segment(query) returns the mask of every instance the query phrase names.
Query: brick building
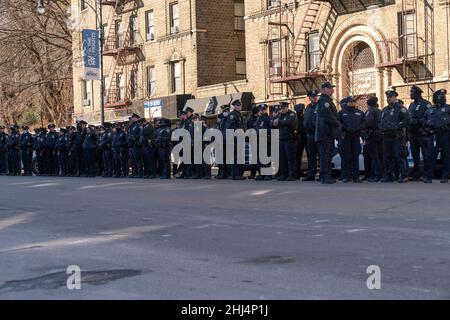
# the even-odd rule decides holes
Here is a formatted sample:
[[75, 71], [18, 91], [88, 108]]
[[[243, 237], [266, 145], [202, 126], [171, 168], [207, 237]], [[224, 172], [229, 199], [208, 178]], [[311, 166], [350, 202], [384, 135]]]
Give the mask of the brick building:
[[100, 81], [83, 81], [82, 50], [81, 29], [97, 29], [95, 10], [101, 2], [103, 11], [102, 18], [104, 34], [104, 45], [105, 121], [116, 121], [125, 120], [131, 112], [148, 113], [143, 104], [161, 108], [164, 116], [173, 116], [192, 95], [206, 96], [210, 86], [217, 83], [230, 84], [235, 87], [246, 83], [245, 51], [244, 0], [226, 0], [215, 2], [208, 0], [72, 0], [72, 8], [76, 8], [74, 18], [78, 21], [73, 34], [74, 58], [74, 118], [96, 123], [100, 122]]
[[[337, 85], [335, 99], [349, 95], [358, 96], [362, 107], [368, 96], [377, 95], [380, 99], [380, 105], [384, 105], [384, 91], [389, 87], [396, 87], [402, 99], [409, 103], [408, 88], [413, 84], [421, 85], [427, 98], [431, 98], [432, 90], [443, 88], [450, 90], [449, 76], [450, 72], [450, 0], [336, 0], [322, 1], [300, 0], [244, 0], [224, 0], [220, 1], [198, 0], [98, 0], [103, 2], [105, 35], [105, 121], [125, 119], [133, 110], [150, 116], [143, 105], [162, 106], [163, 115], [173, 117], [189, 98], [197, 98], [203, 112], [207, 99], [216, 95], [223, 102], [229, 96], [251, 91], [257, 102], [275, 103], [282, 100], [290, 100], [295, 103], [304, 102], [306, 91], [319, 88], [321, 82], [329, 79]], [[99, 123], [100, 81], [86, 82], [82, 80], [80, 32], [74, 32], [74, 71], [75, 117]], [[81, 20], [86, 22], [81, 28], [96, 28], [92, 10], [85, 9], [80, 12]], [[120, 48], [126, 48], [124, 56], [116, 54]], [[120, 65], [123, 60], [129, 59], [130, 63]], [[82, 0], [73, 0], [73, 4], [80, 4]]]
[[359, 96], [362, 103], [369, 95], [377, 95], [381, 100], [380, 104], [384, 106], [384, 91], [391, 86], [397, 88], [401, 98], [408, 102], [408, 87], [413, 84], [419, 84], [423, 89], [426, 96], [430, 97], [433, 90], [443, 88], [449, 89], [450, 51], [449, 23], [450, 9], [448, 0], [340, 0], [320, 1], [298, 0], [255, 0], [246, 2], [246, 35], [248, 91], [252, 91], [258, 101], [275, 101], [289, 99], [301, 103], [307, 90], [317, 88], [324, 79], [333, 81], [337, 86], [335, 95], [337, 99], [350, 95]]

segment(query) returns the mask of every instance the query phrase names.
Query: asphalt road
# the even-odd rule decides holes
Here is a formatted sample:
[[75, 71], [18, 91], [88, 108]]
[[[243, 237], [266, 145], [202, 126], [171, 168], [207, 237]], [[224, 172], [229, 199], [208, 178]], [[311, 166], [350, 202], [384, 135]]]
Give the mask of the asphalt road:
[[[190, 180], [151, 180], [84, 178], [2, 177], [0, 181], [0, 299], [306, 299], [381, 299], [450, 298], [450, 186], [437, 183], [426, 185], [422, 183], [396, 184], [341, 184], [326, 186], [315, 183], [293, 182]], [[379, 265], [381, 273], [381, 290], [369, 290], [366, 284], [367, 266]], [[81, 268], [81, 290], [69, 290], [66, 285], [68, 275], [66, 270], [72, 264]]]

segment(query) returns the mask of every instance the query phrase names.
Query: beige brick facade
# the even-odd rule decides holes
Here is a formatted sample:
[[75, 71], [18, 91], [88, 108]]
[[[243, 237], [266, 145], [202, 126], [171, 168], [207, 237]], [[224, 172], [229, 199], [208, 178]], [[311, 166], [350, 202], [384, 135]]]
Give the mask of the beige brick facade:
[[[228, 0], [214, 2], [207, 0], [143, 0], [141, 6], [136, 10], [117, 15], [111, 5], [103, 5], [103, 25], [108, 24], [105, 28], [105, 41], [107, 42], [115, 20], [121, 19], [123, 29], [128, 30], [130, 15], [137, 15], [137, 36], [136, 43], [139, 47], [141, 62], [126, 66], [121, 70], [126, 78], [125, 83], [130, 86], [130, 73], [133, 68], [137, 68], [137, 93], [128, 107], [105, 108], [105, 121], [120, 120], [132, 111], [142, 112], [143, 101], [174, 95], [190, 94], [197, 96], [198, 88], [215, 84], [232, 82], [239, 80], [236, 71], [236, 60], [245, 61], [245, 34], [243, 30], [235, 30], [235, 3], [240, 1]], [[74, 90], [75, 118], [96, 122], [100, 122], [100, 81], [93, 81], [89, 94], [88, 101], [84, 101], [85, 91], [82, 77], [81, 50], [82, 46], [80, 33], [82, 29], [96, 29], [94, 11], [88, 8], [81, 12], [77, 12], [81, 22], [74, 32]], [[106, 79], [106, 95], [114, 74], [114, 56], [104, 56], [104, 75]], [[171, 62], [181, 62], [181, 86], [177, 91], [173, 91], [172, 68]], [[174, 35], [171, 31], [171, 21], [170, 6], [174, 3], [178, 4], [179, 16], [179, 30]], [[146, 36], [146, 14], [153, 10], [154, 40], [149, 40]], [[155, 73], [154, 91], [151, 95], [148, 88], [148, 67], [154, 67]], [[72, 0], [73, 9], [79, 7], [81, 0]], [[89, 88], [92, 82], [88, 82]]]
[[[299, 65], [294, 75], [301, 75], [308, 72], [308, 40], [304, 41], [303, 53], [300, 44], [296, 53], [292, 51], [299, 36], [303, 33], [307, 39], [309, 33], [317, 32], [320, 39], [320, 52], [321, 58], [319, 72], [324, 76], [317, 78], [304, 75], [302, 81], [308, 81], [310, 86], [313, 78], [316, 86], [326, 79], [332, 81], [337, 85], [335, 98], [339, 99], [350, 94], [376, 94], [384, 105], [384, 90], [391, 86], [396, 87], [405, 103], [409, 101], [407, 88], [415, 82], [422, 87], [426, 96], [431, 95], [432, 90], [443, 88], [450, 89], [449, 82], [450, 59], [449, 54], [449, 10], [448, 1], [427, 0], [359, 1], [340, 1], [347, 7], [345, 11], [338, 1], [294, 1], [282, 0], [283, 6], [268, 10], [268, 1], [262, 0], [246, 1], [246, 40], [248, 91], [252, 91], [258, 101], [272, 101], [291, 99], [295, 102], [304, 102], [305, 87], [299, 85], [299, 80], [277, 84], [269, 79], [270, 40], [278, 37], [281, 30], [282, 45], [282, 66], [281, 76], [273, 76], [271, 80], [286, 79], [290, 76], [286, 60], [294, 56]], [[411, 70], [407, 80], [402, 76], [404, 68], [399, 66], [400, 73], [393, 63], [401, 57], [399, 46], [399, 21], [405, 19], [415, 19], [415, 28], [407, 33], [416, 33], [407, 39], [415, 42], [416, 54], [411, 54], [410, 60], [417, 59], [424, 62], [412, 64], [415, 71], [420, 70], [425, 65], [432, 69], [432, 75], [425, 79], [419, 78], [411, 79]], [[362, 55], [349, 54], [355, 52], [356, 48], [364, 48]], [[360, 69], [347, 67], [361, 62], [364, 67]], [[331, 6], [339, 12], [337, 16], [330, 15]], [[413, 12], [410, 16], [402, 18], [401, 12]], [[278, 94], [282, 91], [275, 86], [282, 86], [283, 94]], [[355, 91], [355, 84], [362, 87]], [[304, 23], [309, 19], [313, 23]], [[317, 7], [313, 9], [311, 3]], [[349, 63], [354, 60], [358, 63]]]

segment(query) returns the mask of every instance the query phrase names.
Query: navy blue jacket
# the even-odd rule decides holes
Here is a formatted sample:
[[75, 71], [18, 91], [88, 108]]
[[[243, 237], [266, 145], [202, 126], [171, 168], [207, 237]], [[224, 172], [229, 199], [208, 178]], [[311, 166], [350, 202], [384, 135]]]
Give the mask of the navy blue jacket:
[[319, 99], [317, 106], [316, 120], [315, 139], [316, 142], [319, 142], [330, 139], [338, 138], [339, 134], [339, 130], [340, 122], [339, 122], [337, 109], [331, 97], [327, 96], [328, 95], [322, 93]]
[[358, 109], [354, 107], [350, 107], [346, 106], [341, 110], [339, 112], [339, 119], [341, 123], [342, 127], [342, 132], [344, 137], [360, 137], [365, 126], [365, 114]]

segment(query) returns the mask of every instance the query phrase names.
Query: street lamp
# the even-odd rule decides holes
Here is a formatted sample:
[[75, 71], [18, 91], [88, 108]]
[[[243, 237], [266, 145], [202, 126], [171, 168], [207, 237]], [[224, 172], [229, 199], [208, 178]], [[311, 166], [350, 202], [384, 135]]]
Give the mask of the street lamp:
[[[101, 0], [96, 0], [95, 4], [95, 8], [87, 1], [84, 3], [94, 12], [96, 20], [96, 29], [99, 33], [100, 37], [99, 41], [100, 43], [100, 63], [101, 69], [100, 80], [101, 92], [100, 96], [101, 104], [100, 102], [101, 120], [101, 124], [103, 125], [105, 120], [104, 109], [104, 95], [105, 91], [104, 82], [103, 56], [103, 42], [104, 38], [102, 24], [102, 4], [97, 3]], [[39, 14], [44, 14], [46, 10], [45, 3], [44, 5], [44, 0], [37, 0], [37, 4], [36, 9]], [[96, 9], [99, 8], [99, 10]]]

